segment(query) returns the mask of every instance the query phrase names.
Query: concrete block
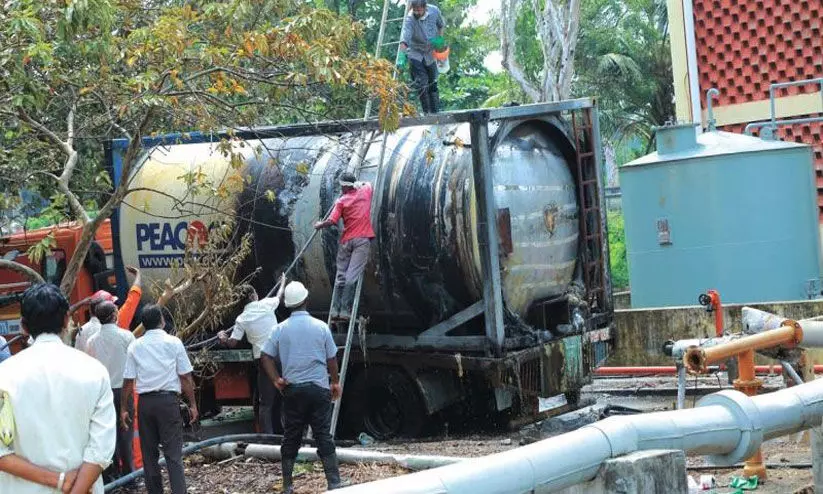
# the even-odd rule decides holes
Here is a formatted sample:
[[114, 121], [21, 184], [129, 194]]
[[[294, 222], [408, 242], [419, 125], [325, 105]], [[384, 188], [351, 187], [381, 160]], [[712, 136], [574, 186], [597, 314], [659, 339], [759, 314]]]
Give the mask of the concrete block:
[[559, 494], [634, 494], [651, 493], [688, 494], [688, 488], [684, 452], [680, 450], [650, 450], [635, 452], [621, 457], [605, 461], [601, 466], [596, 478], [591, 481], [555, 492]]

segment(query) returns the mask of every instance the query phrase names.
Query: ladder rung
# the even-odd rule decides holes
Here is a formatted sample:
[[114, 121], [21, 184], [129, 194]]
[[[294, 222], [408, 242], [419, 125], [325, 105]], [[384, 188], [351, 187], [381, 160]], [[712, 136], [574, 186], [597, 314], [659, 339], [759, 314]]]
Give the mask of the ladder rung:
[[594, 156], [594, 153], [592, 152], [583, 152], [585, 153], [580, 153], [579, 156], [581, 158], [586, 158]]
[[405, 19], [405, 16], [401, 16], [403, 17], [399, 17], [388, 19], [387, 18], [386, 22], [394, 22], [399, 21]]
[[380, 46], [386, 47], [385, 46], [399, 45], [402, 42], [400, 41], [395, 41], [393, 42], [385, 43]]
[[576, 129], [579, 130], [591, 130], [592, 128], [593, 127], [588, 125], [585, 125], [581, 126], [577, 126]]
[[597, 179], [592, 179], [588, 180], [584, 180], [583, 183], [582, 181], [583, 185], [592, 185], [597, 183]]

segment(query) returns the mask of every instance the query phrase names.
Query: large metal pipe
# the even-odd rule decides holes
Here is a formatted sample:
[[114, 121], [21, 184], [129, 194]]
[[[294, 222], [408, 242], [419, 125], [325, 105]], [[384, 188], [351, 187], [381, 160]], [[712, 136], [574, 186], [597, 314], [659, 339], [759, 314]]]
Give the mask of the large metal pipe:
[[[628, 367], [601, 367], [595, 370], [594, 374], [599, 377], [618, 376], [629, 376], [672, 375], [677, 373], [677, 366], [658, 366], [638, 367], [630, 366]], [[773, 374], [780, 374], [784, 371], [780, 365], [755, 365], [755, 372], [760, 375]], [[721, 365], [717, 366], [710, 366], [708, 371], [725, 370], [725, 366]], [[814, 373], [823, 373], [823, 365], [814, 365]]]
[[[778, 328], [785, 325], [786, 322], [791, 320], [772, 313], [749, 307], [742, 307], [742, 319], [744, 327], [744, 331], [748, 334], [753, 334]], [[823, 321], [819, 321], [819, 317], [815, 317], [797, 321], [803, 330], [803, 340], [800, 346], [807, 347], [823, 347]]]
[[700, 347], [692, 347], [683, 355], [683, 364], [692, 372], [704, 372], [708, 364], [725, 360], [744, 353], [782, 345], [796, 345], [803, 341], [803, 331], [799, 325], [791, 320], [791, 324], [783, 326], [777, 329], [766, 331], [742, 338], [735, 339], [722, 344], [706, 348]]
[[498, 494], [533, 492], [551, 492], [593, 479], [603, 460], [639, 450], [656, 449], [681, 449], [688, 452], [709, 455], [712, 462], [719, 465], [732, 465], [752, 455], [765, 440], [819, 425], [823, 414], [823, 380], [816, 381], [755, 397], [749, 397], [738, 391], [727, 390], [704, 397], [694, 409], [608, 418], [569, 433], [509, 451], [426, 471], [355, 486], [342, 490], [341, 494], [382, 494], [388, 492], [399, 494], [443, 494], [447, 493]]
[[[423, 470], [456, 463], [468, 459], [461, 457], [422, 455], [404, 455], [357, 449], [337, 448], [336, 455], [340, 463], [368, 463], [395, 464], [411, 470]], [[248, 457], [259, 458], [275, 461], [281, 461], [281, 446], [277, 445], [255, 444], [248, 444], [243, 454]], [[320, 459], [315, 448], [302, 447], [298, 452], [297, 461], [319, 461]]]

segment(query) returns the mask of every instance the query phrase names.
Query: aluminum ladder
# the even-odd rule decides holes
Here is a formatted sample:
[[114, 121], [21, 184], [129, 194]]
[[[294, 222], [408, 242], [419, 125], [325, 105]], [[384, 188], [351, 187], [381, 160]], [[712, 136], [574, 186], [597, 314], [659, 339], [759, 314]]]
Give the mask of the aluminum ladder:
[[[364, 273], [360, 274], [357, 281], [347, 331], [342, 362], [340, 367], [339, 378], [341, 389], [341, 397], [334, 402], [330, 432], [335, 437], [342, 401], [342, 394], [348, 369], [354, 332], [356, 327], [361, 329], [358, 317]], [[360, 171], [365, 168], [363, 164], [370, 145], [376, 142], [381, 142], [374, 187], [375, 191], [379, 192], [388, 137], [387, 133], [383, 132], [381, 138], [377, 137], [377, 131], [364, 133], [361, 138], [361, 142], [349, 163], [346, 171], [352, 171], [359, 179]], [[400, 40], [384, 43], [386, 28], [390, 23], [402, 21], [408, 13], [410, 2], [406, 0], [403, 16], [389, 19], [388, 15], [392, 0], [384, 0], [381, 21], [375, 51], [375, 57], [380, 58], [383, 47], [391, 46], [400, 44]], [[373, 223], [379, 211], [381, 194], [375, 192], [371, 206], [371, 216]], [[368, 99], [364, 113], [364, 120], [369, 118], [373, 107], [373, 99]], [[335, 281], [332, 300], [336, 294], [337, 286]], [[395, 65], [396, 65], [400, 51], [395, 56]], [[331, 313], [327, 323], [331, 325]], [[396, 69], [393, 75], [397, 77]]]

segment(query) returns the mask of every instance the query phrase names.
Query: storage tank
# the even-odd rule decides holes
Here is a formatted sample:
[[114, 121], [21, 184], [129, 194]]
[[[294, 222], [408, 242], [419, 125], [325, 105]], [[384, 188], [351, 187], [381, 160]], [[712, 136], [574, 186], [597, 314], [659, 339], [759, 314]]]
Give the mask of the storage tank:
[[708, 289], [718, 289], [725, 303], [745, 303], [804, 299], [819, 296], [820, 257], [815, 182], [811, 148], [805, 145], [716, 131], [696, 135], [695, 125], [687, 124], [657, 128], [657, 151], [620, 167], [632, 308], [696, 305], [698, 295]]
[[[188, 229], [203, 230], [226, 213], [243, 219], [238, 225], [254, 234], [254, 246], [244, 271], [261, 268], [256, 280], [258, 291], [264, 294], [312, 234], [314, 223], [323, 217], [339, 194], [338, 178], [350, 161], [355, 143], [351, 136], [335, 137], [315, 136], [302, 138], [249, 140], [237, 148], [245, 157], [240, 188], [223, 201], [210, 197], [185, 197], [186, 207], [175, 203], [185, 196], [186, 187], [180, 177], [194, 178], [197, 172], [221, 184], [235, 171], [212, 143], [180, 144], [155, 148], [145, 157], [133, 179], [132, 188], [145, 189], [131, 194], [119, 214], [123, 262], [141, 265], [148, 278], [166, 278], [170, 261], [181, 258]], [[372, 326], [374, 331], [411, 332], [423, 330], [481, 299], [482, 288], [468, 123], [454, 125], [406, 127], [389, 136], [381, 180], [374, 187], [382, 202], [364, 288], [363, 313], [370, 316], [391, 315], [391, 325]], [[573, 149], [560, 121], [555, 119], [519, 121], [491, 125], [494, 195], [500, 218], [501, 243], [510, 247], [500, 259], [504, 301], [510, 316], [526, 317], [530, 304], [566, 293], [578, 273], [578, 211], [576, 184], [570, 166]], [[337, 229], [328, 229], [316, 238], [297, 267], [297, 275], [311, 291], [310, 310], [321, 313], [329, 310], [338, 238]], [[380, 141], [370, 146], [359, 178], [375, 183], [380, 150]]]

